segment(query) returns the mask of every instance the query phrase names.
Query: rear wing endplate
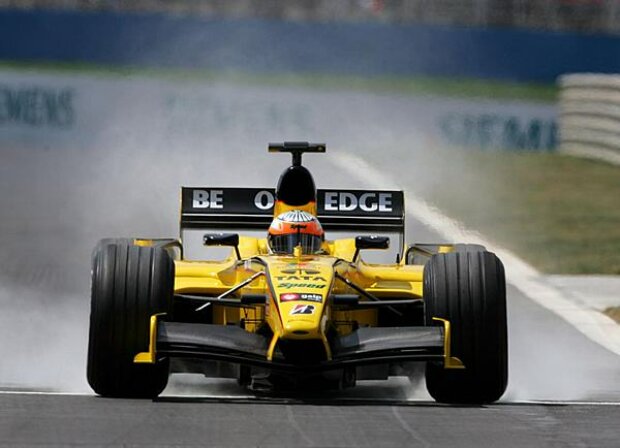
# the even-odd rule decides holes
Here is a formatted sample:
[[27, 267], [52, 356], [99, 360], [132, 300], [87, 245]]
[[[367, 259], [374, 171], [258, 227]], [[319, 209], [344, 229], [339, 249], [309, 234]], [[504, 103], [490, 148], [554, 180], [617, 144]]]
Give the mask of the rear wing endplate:
[[[273, 218], [273, 209], [275, 202], [275, 190], [263, 188], [213, 188], [181, 187], [181, 206], [180, 227], [181, 235], [185, 229], [224, 229], [267, 230]], [[371, 190], [321, 190], [317, 191], [317, 216], [325, 230], [384, 232], [398, 232], [403, 238], [404, 232], [404, 195], [402, 191]]]

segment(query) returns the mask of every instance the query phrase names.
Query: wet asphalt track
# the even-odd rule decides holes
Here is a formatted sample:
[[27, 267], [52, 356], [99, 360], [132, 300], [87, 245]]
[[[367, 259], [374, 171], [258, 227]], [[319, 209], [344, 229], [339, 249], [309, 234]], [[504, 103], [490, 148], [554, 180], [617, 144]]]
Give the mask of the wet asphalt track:
[[[0, 394], [0, 446], [58, 445], [199, 446], [618, 446], [620, 407], [611, 403], [620, 402], [620, 358], [593, 343], [556, 316], [534, 304], [515, 289], [508, 288], [510, 386], [501, 404], [482, 407], [451, 407], [432, 404], [422, 386], [397, 380], [382, 384], [369, 383], [346, 393], [302, 401], [248, 399], [233, 383], [196, 380], [189, 384], [176, 380], [159, 401], [111, 400], [90, 396]], [[288, 161], [286, 156], [267, 155], [264, 142], [276, 139], [271, 132], [260, 132], [238, 141], [222, 133], [203, 143], [206, 148], [228, 139], [225, 153], [178, 149], [174, 154], [150, 149], [103, 146], [88, 150], [2, 148], [0, 155], [0, 188], [9, 194], [1, 195], [0, 258], [0, 389], [18, 390], [90, 393], [84, 378], [88, 310], [89, 254], [97, 239], [106, 236], [174, 236], [176, 232], [177, 185], [223, 185], [272, 186]], [[330, 143], [327, 156], [307, 156], [307, 165], [313, 170], [318, 186], [359, 188], [363, 186], [344, 177], [329, 163], [329, 151], [345, 148], [362, 154], [369, 149], [351, 147], [346, 136], [328, 132], [322, 139]], [[407, 228], [410, 242], [436, 242], [440, 239], [430, 230], [411, 219]], [[404, 190], [410, 189], [413, 181], [401, 173], [404, 163], [387, 157], [376, 165], [393, 173]], [[514, 404], [529, 400], [560, 401], [554, 405]], [[231, 161], [244, 160], [231, 169]], [[575, 404], [576, 400], [599, 404]]]
[[435, 446], [466, 447], [617, 447], [620, 406], [568, 405], [502, 404], [484, 407], [447, 407], [424, 402], [410, 403], [397, 402], [381, 404], [365, 402], [358, 403], [339, 400], [299, 402], [272, 401], [214, 400], [197, 398], [175, 399], [161, 399], [157, 401], [113, 400], [94, 397], [70, 396], [0, 395], [0, 445], [29, 446], [38, 445], [61, 446], [181, 446], [240, 447], [425, 447]]

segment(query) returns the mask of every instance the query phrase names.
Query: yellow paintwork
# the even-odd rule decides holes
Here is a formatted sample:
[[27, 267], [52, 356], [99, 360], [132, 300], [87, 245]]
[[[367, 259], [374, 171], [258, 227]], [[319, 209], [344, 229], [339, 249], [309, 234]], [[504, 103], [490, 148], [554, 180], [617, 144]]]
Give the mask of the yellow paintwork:
[[156, 361], [156, 345], [157, 325], [157, 321], [160, 316], [163, 316], [167, 313], [158, 313], [160, 314], [155, 314], [150, 317], [149, 338], [149, 344], [148, 351], [139, 353], [134, 357], [134, 363], [139, 363], [154, 364]]
[[[269, 279], [274, 297], [274, 302], [280, 312], [276, 314], [279, 319], [281, 328], [280, 338], [289, 339], [318, 339], [322, 337], [321, 320], [324, 313], [328, 311], [325, 306], [333, 279], [333, 265], [337, 260], [331, 257], [323, 256], [317, 257], [300, 255], [296, 256], [270, 256], [261, 258], [269, 267]], [[304, 300], [282, 301], [283, 297], [290, 293], [310, 295], [315, 300], [321, 301]]]
[[[220, 261], [198, 261], [176, 260], [175, 293], [219, 295], [245, 280], [268, 265], [270, 278], [261, 277], [239, 291], [240, 294], [265, 293], [270, 297], [266, 307], [253, 307], [248, 309], [214, 306], [214, 323], [222, 324], [237, 323], [249, 313], [251, 319], [263, 318], [277, 337], [296, 339], [322, 338], [324, 334], [319, 324], [323, 315], [328, 291], [335, 293], [354, 293], [347, 285], [333, 279], [334, 265], [339, 259], [351, 261], [355, 251], [355, 239], [330, 240], [324, 244], [325, 255], [309, 256], [298, 254], [291, 256], [279, 256], [263, 253], [263, 239], [240, 237], [240, 250], [243, 258], [249, 258], [253, 252], [256, 258], [254, 262], [244, 261], [238, 262], [232, 253], [227, 259]], [[384, 297], [409, 299], [422, 297], [422, 283], [423, 267], [399, 264], [377, 265], [358, 260], [354, 263], [340, 262], [336, 268], [339, 273], [379, 298]], [[327, 316], [340, 333], [350, 332], [354, 321], [361, 325], [376, 326], [376, 310], [357, 310], [344, 312], [335, 311], [333, 316]], [[279, 303], [279, 296], [288, 292], [303, 294], [321, 294], [322, 303], [304, 301]], [[314, 307], [312, 315], [292, 315], [294, 306], [302, 302]], [[245, 330], [256, 331], [258, 325], [252, 324]], [[304, 267], [309, 268], [317, 274], [305, 273]]]
[[326, 359], [329, 361], [332, 360], [332, 353], [330, 345], [326, 335], [324, 331], [321, 334], [321, 340], [322, 340], [326, 355]]
[[[242, 294], [267, 294], [266, 305], [256, 305], [243, 308], [212, 304], [212, 323], [223, 325], [240, 325], [243, 319], [245, 331], [255, 332], [265, 325], [271, 330], [272, 336], [265, 356], [269, 361], [273, 358], [279, 339], [317, 339], [323, 342], [328, 360], [332, 353], [325, 333], [331, 328], [344, 335], [361, 326], [377, 326], [377, 309], [343, 310], [331, 309], [329, 294], [358, 294], [336, 277], [336, 273], [352, 282], [378, 298], [401, 299], [421, 298], [423, 286], [423, 266], [406, 265], [402, 263], [388, 264], [367, 264], [360, 258], [354, 261], [355, 242], [353, 238], [327, 241], [323, 245], [323, 253], [319, 255], [302, 255], [300, 251], [290, 256], [269, 254], [266, 238], [240, 237], [239, 249], [242, 259], [238, 261], [233, 250], [226, 259], [219, 261], [196, 261], [175, 259], [175, 294], [201, 294], [213, 297], [220, 295], [259, 272], [265, 273], [230, 296], [239, 298]], [[151, 317], [150, 351], [137, 354], [135, 358], [136, 363], [155, 362], [155, 338], [157, 331], [157, 315]], [[449, 322], [444, 322], [446, 338], [445, 368], [462, 368], [462, 363], [456, 358], [450, 356], [450, 333]], [[299, 294], [300, 298], [285, 302], [282, 296], [289, 293]], [[145, 245], [153, 244], [151, 240], [134, 240], [134, 244]], [[311, 294], [310, 300], [303, 300], [301, 294]]]
[[[423, 266], [407, 265], [404, 256], [395, 264], [373, 264], [365, 263], [356, 248], [354, 238], [324, 241], [320, 255], [303, 255], [299, 246], [291, 256], [271, 255], [266, 238], [239, 236], [239, 247], [231, 250], [226, 259], [218, 261], [195, 261], [183, 259], [182, 239], [184, 226], [180, 225], [181, 232], [178, 240], [166, 246], [174, 259], [175, 267], [174, 294], [201, 295], [212, 298], [240, 299], [244, 294], [261, 294], [266, 296], [265, 304], [238, 306], [210, 301], [199, 308], [210, 306], [210, 323], [222, 325], [241, 325], [246, 331], [272, 335], [265, 355], [267, 360], [273, 360], [279, 340], [317, 340], [322, 342], [328, 361], [333, 356], [327, 336], [329, 331], [344, 335], [351, 333], [355, 328], [379, 325], [377, 308], [349, 310], [333, 308], [331, 294], [360, 294], [361, 290], [378, 298], [393, 300], [420, 299], [423, 295]], [[134, 363], [156, 363], [156, 342], [158, 318], [163, 314], [155, 314], [150, 319], [148, 351], [136, 354]], [[444, 324], [444, 368], [464, 368], [461, 361], [450, 355], [450, 321], [433, 317]], [[273, 209], [274, 217], [291, 210], [303, 210], [317, 217], [317, 203], [313, 201], [303, 205], [290, 206], [276, 199]], [[143, 247], [157, 246], [158, 239], [134, 239], [132, 244]], [[453, 250], [453, 245], [439, 245], [435, 250], [444, 254]], [[182, 224], [182, 189], [179, 198], [179, 220]], [[404, 227], [401, 233], [400, 244], [404, 245]], [[361, 294], [360, 301], [371, 299]], [[407, 247], [401, 247], [399, 253], [404, 254]], [[240, 288], [249, 279], [249, 283]]]
[[326, 252], [337, 258], [344, 259], [342, 260], [352, 261], [354, 255], [356, 250], [355, 245], [355, 240], [351, 238], [346, 239], [341, 239], [330, 241], [325, 242], [323, 246]]
[[433, 317], [432, 319], [436, 321], [442, 322], [444, 329], [444, 369], [465, 369], [463, 362], [459, 358], [451, 356], [451, 326], [449, 321], [441, 318]]
[[266, 359], [270, 361], [272, 361], [277, 343], [279, 339], [279, 334], [275, 331], [270, 342], [266, 355]]
[[[261, 239], [240, 237], [240, 249], [243, 258], [248, 258], [253, 250], [256, 257], [254, 262], [244, 261], [238, 262], [232, 254], [227, 259], [220, 261], [198, 261], [176, 260], [175, 293], [219, 295], [245, 280], [268, 265], [269, 278], [261, 277], [239, 291], [239, 294], [262, 293], [269, 295], [268, 305], [245, 308], [237, 308], [213, 305], [213, 323], [225, 325], [239, 323], [241, 319], [262, 320], [269, 326], [277, 339], [324, 339], [326, 326], [331, 324], [341, 335], [351, 332], [355, 324], [361, 326], [377, 326], [377, 310], [331, 311], [331, 307], [326, 307], [328, 290], [334, 293], [355, 293], [348, 286], [334, 278], [334, 265], [339, 259], [351, 261], [355, 251], [355, 239], [330, 240], [324, 244], [325, 255], [309, 256], [298, 254], [291, 256], [268, 255], [261, 250]], [[359, 260], [354, 263], [339, 262], [335, 270], [377, 297], [412, 299], [422, 297], [422, 266], [395, 264], [383, 265], [367, 264]], [[290, 292], [301, 294], [319, 294], [322, 302], [302, 301], [280, 302], [280, 296]], [[312, 314], [293, 314], [296, 304], [312, 306]], [[256, 331], [260, 325], [254, 321], [244, 327], [248, 331]], [[321, 320], [325, 317], [326, 322], [322, 327]], [[306, 267], [311, 273], [305, 272]]]
[[133, 244], [136, 246], [145, 247], [149, 247], [153, 246], [153, 240], [149, 239], [139, 239], [137, 238], [133, 240]]
[[[266, 355], [268, 360], [272, 360], [277, 342], [281, 339], [320, 339], [324, 345], [327, 359], [331, 360], [331, 350], [326, 335], [326, 324], [329, 320], [328, 294], [334, 278], [334, 271], [333, 266], [337, 259], [330, 257], [303, 256], [299, 250], [292, 256], [277, 256], [261, 257], [262, 261], [268, 266], [270, 288], [272, 292], [266, 311], [266, 321], [274, 333]], [[306, 293], [308, 300], [298, 299], [285, 301], [287, 294], [302, 297]]]

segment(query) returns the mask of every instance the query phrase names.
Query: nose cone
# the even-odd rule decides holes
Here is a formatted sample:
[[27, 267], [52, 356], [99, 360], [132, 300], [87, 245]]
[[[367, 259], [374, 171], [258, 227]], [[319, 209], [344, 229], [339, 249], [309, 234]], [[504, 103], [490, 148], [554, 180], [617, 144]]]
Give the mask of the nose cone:
[[292, 319], [285, 324], [281, 338], [286, 339], [295, 339], [320, 338], [321, 334], [320, 323], [320, 318], [318, 322], [307, 320], [309, 321], [304, 320]]
[[[289, 302], [280, 302], [280, 310], [282, 314], [283, 330], [281, 338], [288, 339], [295, 339], [318, 338], [321, 336], [321, 320], [323, 312], [323, 296], [312, 294], [316, 297], [320, 297], [322, 302], [311, 302], [303, 300], [297, 300]], [[300, 296], [309, 294], [295, 294]], [[280, 296], [286, 297], [287, 293]]]
[[270, 262], [270, 276], [277, 304], [282, 325], [282, 338], [303, 339], [320, 338], [322, 334], [322, 319], [326, 311], [325, 306], [333, 278], [333, 259], [326, 257], [305, 257], [300, 260], [293, 258], [280, 258]]

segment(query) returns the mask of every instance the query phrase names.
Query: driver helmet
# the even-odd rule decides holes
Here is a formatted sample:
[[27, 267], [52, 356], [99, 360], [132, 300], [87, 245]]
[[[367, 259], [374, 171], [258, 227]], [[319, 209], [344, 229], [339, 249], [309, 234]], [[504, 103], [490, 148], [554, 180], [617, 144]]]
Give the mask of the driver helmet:
[[301, 210], [292, 210], [280, 214], [272, 221], [268, 233], [268, 243], [272, 252], [278, 254], [292, 254], [295, 247], [300, 245], [302, 250], [302, 254], [314, 254], [320, 251], [322, 243], [324, 239], [324, 232], [320, 223], [316, 217], [309, 213]]

